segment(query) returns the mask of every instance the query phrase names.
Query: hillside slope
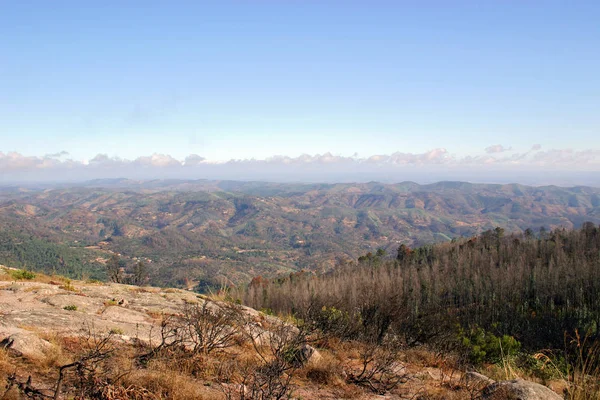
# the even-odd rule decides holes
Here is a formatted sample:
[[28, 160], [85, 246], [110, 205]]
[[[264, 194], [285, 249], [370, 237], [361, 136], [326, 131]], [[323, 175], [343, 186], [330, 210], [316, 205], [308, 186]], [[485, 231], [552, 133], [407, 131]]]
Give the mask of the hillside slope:
[[[66, 280], [61, 277], [38, 276], [0, 267], [0, 383], [6, 386], [2, 399], [91, 398], [104, 400], [211, 399], [271, 399], [282, 393], [296, 399], [361, 399], [365, 400], [413, 398], [430, 399], [463, 399], [479, 392], [491, 382], [472, 373], [469, 379], [463, 379], [463, 371], [448, 357], [441, 357], [425, 349], [407, 349], [387, 354], [386, 362], [377, 351], [367, 368], [386, 366], [386, 375], [377, 372], [366, 381], [357, 380], [362, 368], [362, 353], [370, 346], [361, 342], [343, 343], [303, 335], [301, 329], [275, 318], [248, 308], [181, 290]], [[552, 382], [558, 391], [565, 382]], [[536, 384], [536, 390], [551, 391]], [[207, 346], [211, 343], [219, 343], [214, 349]], [[236, 318], [226, 317], [231, 310]]]
[[[498, 226], [512, 232], [533, 228], [578, 227], [585, 221], [600, 223], [600, 189], [588, 188], [531, 187], [520, 185], [488, 185], [451, 182], [423, 185], [408, 182], [390, 185], [376, 183], [311, 185], [221, 181], [165, 181], [135, 182], [118, 180], [107, 182], [93, 182], [81, 187], [18, 189], [4, 189], [0, 198], [0, 230], [9, 235], [3, 253], [0, 247], [0, 262], [16, 266], [29, 264], [76, 276], [102, 277], [102, 260], [108, 258], [112, 252], [120, 253], [130, 266], [140, 259], [153, 266], [152, 282], [156, 284], [186, 285], [249, 281], [252, 276], [286, 273], [303, 269], [326, 270], [380, 247], [392, 251], [401, 243], [411, 246], [473, 235]], [[29, 251], [21, 249], [29, 237], [68, 246], [76, 255], [65, 257], [60, 250], [53, 259], [34, 262], [26, 258]]]

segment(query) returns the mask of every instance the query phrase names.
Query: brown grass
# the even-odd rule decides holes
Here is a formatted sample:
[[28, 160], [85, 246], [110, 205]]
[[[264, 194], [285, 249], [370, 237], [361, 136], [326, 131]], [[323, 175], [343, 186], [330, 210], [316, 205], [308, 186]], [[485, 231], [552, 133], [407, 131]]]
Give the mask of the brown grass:
[[7, 353], [5, 349], [0, 349], [0, 378], [4, 378], [3, 379], [11, 373], [14, 372], [14, 364]]
[[157, 293], [162, 289], [150, 287], [132, 287], [128, 289], [130, 290], [129, 291], [133, 293]]
[[137, 370], [123, 378], [123, 386], [128, 386], [133, 385], [144, 388], [158, 397], [162, 399], [185, 400], [220, 399], [225, 398], [219, 391], [206, 386], [202, 383], [173, 371], [169, 369], [160, 369], [156, 364], [153, 368], [145, 370]]
[[345, 384], [343, 377], [343, 367], [339, 359], [327, 351], [324, 350], [320, 352], [321, 356], [317, 361], [310, 361], [307, 365], [298, 371], [298, 377], [303, 378], [312, 384], [316, 384], [319, 386], [341, 386]]

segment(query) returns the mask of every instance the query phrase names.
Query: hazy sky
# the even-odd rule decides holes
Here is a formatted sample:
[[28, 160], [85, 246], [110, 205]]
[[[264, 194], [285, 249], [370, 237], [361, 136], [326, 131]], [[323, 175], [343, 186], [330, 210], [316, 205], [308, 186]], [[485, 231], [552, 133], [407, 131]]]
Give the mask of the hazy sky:
[[485, 175], [486, 168], [500, 177], [505, 170], [518, 177], [519, 168], [570, 172], [600, 173], [600, 2], [596, 1], [288, 1], [50, 1], [0, 1], [0, 179], [101, 175], [78, 172], [109, 161], [115, 169], [107, 177], [129, 168], [183, 166], [190, 154], [188, 166], [231, 160], [268, 159], [262, 166], [295, 165], [295, 170], [313, 162], [323, 165], [355, 165], [373, 165], [379, 161], [400, 171], [448, 171], [448, 166]]

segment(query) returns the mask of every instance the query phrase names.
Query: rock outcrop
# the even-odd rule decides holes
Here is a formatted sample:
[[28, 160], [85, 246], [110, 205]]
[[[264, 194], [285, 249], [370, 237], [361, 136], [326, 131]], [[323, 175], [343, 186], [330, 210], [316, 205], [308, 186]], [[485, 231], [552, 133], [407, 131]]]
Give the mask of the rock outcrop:
[[561, 400], [563, 398], [545, 386], [532, 382], [519, 379], [514, 380], [494, 382], [483, 389], [481, 399], [484, 400]]
[[14, 328], [8, 331], [0, 331], [0, 348], [4, 349], [11, 353], [15, 354], [16, 356], [28, 358], [34, 361], [41, 359], [55, 350], [55, 346], [51, 343], [37, 336], [35, 333], [26, 331], [18, 328]]

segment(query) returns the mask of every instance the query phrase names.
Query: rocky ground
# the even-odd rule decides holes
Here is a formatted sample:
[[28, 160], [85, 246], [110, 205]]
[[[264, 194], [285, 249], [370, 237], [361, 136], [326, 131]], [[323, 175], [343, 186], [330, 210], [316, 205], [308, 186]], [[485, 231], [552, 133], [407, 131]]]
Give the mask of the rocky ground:
[[[41, 392], [40, 396], [51, 394], [58, 378], [60, 367], [77, 360], [77, 352], [69, 347], [69, 340], [109, 335], [123, 353], [120, 363], [136, 344], [160, 343], [160, 326], [166, 315], [179, 315], [186, 304], [202, 304], [207, 298], [196, 293], [174, 289], [164, 289], [95, 282], [70, 281], [63, 278], [39, 276], [31, 280], [15, 279], [11, 270], [0, 267], [0, 379], [3, 384], [13, 382], [12, 389], [0, 393], [0, 399], [33, 398], [37, 397], [20, 397], [17, 383], [22, 383], [21, 392], [26, 392], [27, 378], [31, 376], [30, 386]], [[304, 366], [296, 371], [290, 383], [293, 399], [332, 399], [343, 398], [366, 399], [517, 399], [562, 399], [554, 391], [535, 383], [520, 380], [496, 382], [476, 373], [463, 373], [447, 360], [424, 350], [408, 350], [399, 356], [396, 371], [403, 380], [396, 388], [382, 395], [374, 393], [367, 388], [348, 383], [348, 375], [360, 367], [357, 351], [350, 346], [340, 345], [311, 350], [310, 358]], [[124, 380], [129, 379], [129, 387], [136, 387], [136, 378], [140, 382], [150, 380], [154, 383], [166, 377], [180, 387], [171, 387], [170, 391], [156, 389], [154, 394], [129, 398], [193, 398], [216, 399], [226, 398], [228, 383], [220, 382], [212, 369], [205, 367], [201, 374], [179, 375], [168, 375], [171, 364], [164, 363], [160, 366], [148, 367], [142, 372], [131, 365]], [[225, 360], [242, 359], [252, 346], [240, 343], [236, 348], [228, 349], [227, 356], [217, 356], [213, 359], [203, 359], [204, 365], [216, 365]], [[243, 307], [243, 312], [256, 322], [255, 329], [267, 329], [277, 319]]]

